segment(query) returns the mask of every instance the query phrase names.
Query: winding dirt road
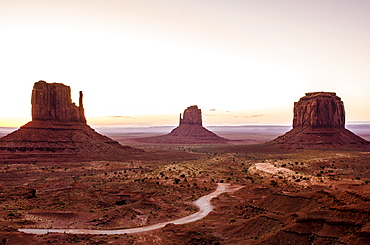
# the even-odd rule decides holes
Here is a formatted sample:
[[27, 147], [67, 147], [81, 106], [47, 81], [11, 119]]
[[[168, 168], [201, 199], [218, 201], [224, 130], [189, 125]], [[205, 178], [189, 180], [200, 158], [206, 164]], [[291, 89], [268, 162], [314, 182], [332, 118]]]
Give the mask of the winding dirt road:
[[194, 205], [199, 208], [199, 211], [191, 215], [178, 219], [171, 221], [164, 222], [144, 227], [131, 228], [127, 229], [109, 230], [100, 230], [78, 229], [18, 229], [18, 231], [26, 233], [37, 234], [46, 234], [51, 232], [58, 233], [86, 234], [105, 234], [109, 235], [122, 234], [126, 234], [143, 232], [158, 229], [163, 227], [168, 224], [184, 224], [196, 221], [203, 218], [209, 214], [213, 209], [211, 202], [210, 204], [211, 199], [217, 196], [222, 193], [229, 192], [233, 192], [242, 188], [242, 186], [234, 186], [227, 183], [218, 183], [218, 188], [213, 192], [198, 199], [194, 202]]

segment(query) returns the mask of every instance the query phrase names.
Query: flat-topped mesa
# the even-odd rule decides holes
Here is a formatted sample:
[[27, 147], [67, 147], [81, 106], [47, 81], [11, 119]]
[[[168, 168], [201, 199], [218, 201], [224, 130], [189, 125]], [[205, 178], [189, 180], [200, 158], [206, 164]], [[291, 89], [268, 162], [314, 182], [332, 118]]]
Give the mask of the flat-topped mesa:
[[40, 81], [35, 83], [32, 92], [32, 97], [31, 101], [32, 107], [32, 120], [41, 121], [73, 122], [80, 123], [86, 123], [84, 112], [83, 103], [83, 95], [80, 90], [79, 106], [72, 102], [71, 95], [71, 91], [70, 87], [65, 85], [61, 83], [48, 83], [44, 81]]
[[294, 103], [294, 111], [293, 128], [298, 127], [310, 127], [315, 128], [319, 127], [336, 128], [344, 128], [345, 124], [345, 112], [343, 103], [341, 99], [335, 93], [331, 92], [315, 92], [311, 93], [306, 93], [299, 101]]
[[294, 148], [327, 148], [338, 147], [342, 148], [361, 147], [368, 149], [370, 143], [345, 128], [345, 114], [343, 102], [335, 93], [329, 92], [315, 92], [313, 93], [308, 93], [297, 102], [294, 103], [294, 110], [293, 129], [281, 136], [265, 144], [270, 145], [279, 145], [279, 147]]
[[202, 126], [202, 117], [201, 110], [200, 108], [199, 110], [197, 105], [192, 105], [194, 106], [189, 106], [188, 108], [184, 110], [183, 116], [182, 118], [180, 113], [180, 125], [185, 124], [189, 124], [198, 125]]

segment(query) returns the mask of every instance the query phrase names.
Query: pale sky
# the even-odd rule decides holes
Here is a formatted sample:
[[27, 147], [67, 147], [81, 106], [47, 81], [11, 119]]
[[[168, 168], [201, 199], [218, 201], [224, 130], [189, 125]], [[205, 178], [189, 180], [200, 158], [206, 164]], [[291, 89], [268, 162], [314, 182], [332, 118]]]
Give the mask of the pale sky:
[[120, 126], [177, 125], [179, 115], [187, 106], [196, 105], [203, 111], [204, 125], [292, 124], [293, 104], [307, 92], [323, 91], [334, 92], [344, 101], [348, 121], [370, 121], [370, 0], [150, 0], [0, 0], [0, 79], [1, 83], [0, 110], [0, 126], [20, 126], [31, 120], [31, 91], [34, 83], [40, 80], [63, 83], [71, 86], [73, 99], [77, 102], [78, 91], [84, 91], [84, 103], [88, 123], [94, 126], [111, 125]]

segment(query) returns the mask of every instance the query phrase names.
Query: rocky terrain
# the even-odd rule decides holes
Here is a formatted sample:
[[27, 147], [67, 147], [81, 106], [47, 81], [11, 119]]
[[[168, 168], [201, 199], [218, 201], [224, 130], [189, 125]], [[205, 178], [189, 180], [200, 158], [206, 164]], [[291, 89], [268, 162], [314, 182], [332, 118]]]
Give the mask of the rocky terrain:
[[228, 142], [228, 140], [219, 136], [214, 133], [203, 127], [202, 123], [202, 119], [201, 110], [196, 106], [191, 106], [184, 110], [183, 117], [180, 115], [179, 126], [172, 130], [169, 134], [160, 136], [143, 138], [137, 139], [138, 142], [152, 143], [171, 144], [224, 144]]
[[[168, 155], [162, 159], [152, 159], [121, 161], [96, 161], [88, 162], [15, 164], [1, 164], [0, 203], [0, 238], [8, 244], [15, 244], [22, 241], [33, 241], [29, 244], [66, 244], [70, 243], [83, 244], [191, 244], [369, 244], [370, 198], [369, 152], [356, 151], [283, 150], [271, 151], [247, 147], [227, 153], [218, 148], [210, 146], [203, 148], [187, 146], [183, 148], [177, 148], [178, 157]], [[194, 200], [215, 190], [217, 183], [227, 183], [244, 186], [239, 191], [223, 194], [212, 200], [215, 210], [202, 220], [183, 225], [168, 225], [161, 229], [142, 233], [117, 235], [90, 235], [54, 234], [34, 235], [18, 232], [16, 228], [62, 228], [113, 229], [145, 226], [183, 217], [198, 211], [191, 204]], [[259, 162], [290, 170], [271, 173], [255, 168]], [[186, 159], [179, 156], [184, 153], [192, 154], [193, 158]], [[147, 152], [152, 148], [148, 144]]]
[[[180, 118], [180, 125], [168, 135], [159, 137], [187, 138], [186, 144], [166, 144], [141, 141], [140, 148], [125, 147], [113, 140], [97, 133], [84, 122], [82, 99], [79, 106], [71, 105], [59, 107], [48, 102], [44, 106], [53, 105], [47, 110], [37, 109], [37, 119], [1, 139], [0, 186], [0, 237], [2, 244], [164, 244], [335, 244], [358, 245], [370, 244], [370, 151], [367, 142], [344, 128], [344, 106], [334, 93], [308, 93], [295, 107], [295, 115], [292, 130], [271, 142], [263, 144], [226, 144], [194, 143], [191, 127], [202, 128], [201, 113], [197, 107], [189, 107]], [[159, 229], [133, 234], [76, 234], [62, 233], [28, 234], [18, 230], [28, 228], [109, 230], [149, 226], [185, 217], [198, 212], [192, 202], [216, 190], [218, 183], [228, 183], [241, 188], [233, 192], [223, 193], [211, 200], [214, 210], [202, 219], [181, 225], [170, 223]], [[54, 91], [53, 88], [34, 92], [39, 99], [33, 99], [33, 106], [41, 101], [48, 101], [58, 92], [48, 92], [48, 96], [39, 91]], [[68, 110], [75, 116], [57, 116]]]

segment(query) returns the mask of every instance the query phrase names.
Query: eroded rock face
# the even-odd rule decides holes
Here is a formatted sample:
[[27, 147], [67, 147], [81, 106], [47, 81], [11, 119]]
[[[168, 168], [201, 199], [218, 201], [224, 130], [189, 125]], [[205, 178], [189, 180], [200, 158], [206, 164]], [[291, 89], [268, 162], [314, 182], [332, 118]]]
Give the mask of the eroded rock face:
[[79, 107], [72, 102], [71, 95], [71, 91], [70, 87], [60, 83], [47, 83], [43, 81], [35, 82], [32, 92], [32, 97], [31, 101], [32, 107], [32, 120], [47, 121], [69, 122], [86, 123], [84, 112], [83, 103], [83, 95], [80, 91]]
[[294, 112], [293, 127], [301, 127], [301, 126], [314, 128], [319, 127], [327, 127], [344, 128], [345, 122], [345, 115], [344, 106], [342, 101], [335, 93], [323, 92], [316, 92], [312, 93], [306, 93], [306, 96], [302, 97], [299, 101], [294, 104]]
[[198, 125], [202, 126], [202, 120], [201, 109], [198, 109], [198, 106], [194, 105], [193, 105], [184, 110], [183, 116], [182, 118], [180, 113], [180, 125], [183, 124], [191, 124]]

